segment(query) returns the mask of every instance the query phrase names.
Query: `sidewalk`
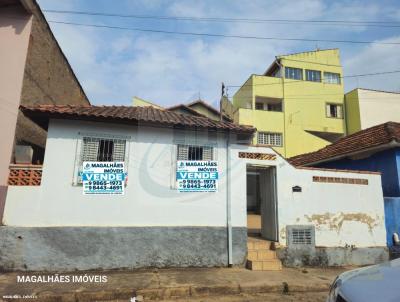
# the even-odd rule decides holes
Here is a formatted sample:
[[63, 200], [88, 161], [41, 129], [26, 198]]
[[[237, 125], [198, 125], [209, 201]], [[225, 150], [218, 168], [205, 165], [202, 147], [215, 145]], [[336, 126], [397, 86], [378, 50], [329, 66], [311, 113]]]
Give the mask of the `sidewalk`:
[[[21, 301], [43, 301], [72, 302], [117, 300], [126, 301], [135, 296], [143, 296], [144, 301], [177, 298], [205, 297], [221, 295], [229, 295], [243, 293], [262, 293], [303, 292], [317, 292], [328, 291], [330, 285], [334, 278], [345, 269], [325, 269], [313, 268], [299, 269], [285, 268], [281, 271], [276, 272], [258, 271], [251, 271], [240, 268], [209, 268], [199, 269], [190, 268], [186, 269], [162, 269], [131, 271], [102, 271], [67, 273], [59, 273], [59, 276], [85, 276], [107, 275], [107, 283], [17, 283], [17, 276], [56, 276], [52, 273], [6, 273], [0, 275], [0, 299], [5, 295], [29, 295], [36, 296], [36, 299], [21, 299]], [[18, 299], [4, 299], [4, 301], [18, 301]]]

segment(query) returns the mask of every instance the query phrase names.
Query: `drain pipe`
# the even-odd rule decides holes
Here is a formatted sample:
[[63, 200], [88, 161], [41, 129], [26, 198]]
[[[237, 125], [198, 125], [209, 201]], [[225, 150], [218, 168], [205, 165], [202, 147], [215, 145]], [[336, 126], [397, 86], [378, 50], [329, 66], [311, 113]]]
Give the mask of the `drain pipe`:
[[227, 226], [228, 248], [228, 267], [232, 267], [233, 263], [233, 257], [232, 252], [233, 254], [232, 241], [232, 233], [231, 212], [231, 202], [230, 181], [230, 133], [228, 132], [226, 143], [226, 199], [227, 221]]

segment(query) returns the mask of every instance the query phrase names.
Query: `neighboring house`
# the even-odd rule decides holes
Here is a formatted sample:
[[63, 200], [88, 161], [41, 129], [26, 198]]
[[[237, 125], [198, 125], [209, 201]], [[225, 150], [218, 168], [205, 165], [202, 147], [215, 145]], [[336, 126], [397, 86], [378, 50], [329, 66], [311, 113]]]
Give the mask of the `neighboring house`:
[[297, 156], [289, 159], [291, 163], [297, 166], [307, 166], [340, 169], [347, 169], [380, 172], [382, 175], [382, 186], [384, 199], [387, 236], [387, 242], [388, 246], [393, 246], [393, 233], [400, 234], [400, 123], [392, 122], [389, 122], [368, 128], [345, 137], [334, 143], [318, 151]]
[[374, 90], [361, 88], [357, 88], [345, 94], [346, 120], [347, 130], [347, 134], [351, 134], [370, 127], [391, 121], [396, 122], [400, 122], [400, 93]]
[[[153, 108], [133, 106], [68, 106], [38, 105], [22, 107], [23, 113], [48, 132], [41, 181], [35, 186], [10, 186], [0, 233], [0, 268], [8, 270], [57, 270], [187, 266], [215, 266], [242, 265], [248, 258], [248, 267], [252, 269], [280, 269], [280, 262], [275, 258], [276, 253], [286, 265], [306, 264], [311, 265], [371, 264], [387, 259], [386, 240], [381, 182], [379, 173], [295, 168], [269, 147], [249, 146], [256, 128]], [[84, 161], [122, 161], [129, 179], [125, 184], [125, 195], [84, 195], [80, 179]], [[179, 160], [187, 160], [195, 164], [200, 160], [217, 162], [218, 186], [216, 192], [178, 192], [176, 179]], [[260, 225], [256, 226], [262, 238], [255, 242], [248, 235], [247, 217], [249, 213], [260, 216]], [[277, 251], [271, 251], [266, 240], [274, 241]], [[237, 144], [245, 139], [248, 144]], [[21, 252], [21, 246], [30, 247]], [[251, 186], [257, 189], [246, 192]]]
[[254, 126], [257, 130], [257, 134], [254, 139], [253, 144], [271, 146], [285, 157], [289, 157], [320, 149], [343, 136], [346, 132], [343, 111], [344, 97], [342, 77], [343, 73], [338, 49], [328, 49], [278, 56], [264, 74], [260, 75], [252, 74], [233, 96], [233, 105], [236, 110], [233, 116], [236, 123]]
[[[133, 97], [133, 106], [138, 106], [143, 107], [150, 106], [159, 109], [163, 109], [183, 114], [187, 114], [191, 115], [207, 117], [213, 120], [217, 121], [221, 120], [221, 116], [219, 111], [210, 105], [206, 102], [200, 99], [186, 104], [180, 104], [165, 108], [153, 103], [149, 101], [144, 100], [138, 97]], [[232, 121], [228, 116], [224, 114], [222, 119], [225, 121]]]
[[[73, 71], [50, 29], [38, 5], [35, 0], [6, 0], [0, 2], [0, 103], [1, 107], [0, 114], [0, 137], [1, 141], [0, 174], [0, 217], [2, 216], [4, 203], [7, 191], [7, 182], [9, 174], [9, 166], [13, 170], [14, 165], [10, 166], [16, 162], [25, 164], [42, 163], [46, 137], [46, 132], [21, 114], [18, 109], [20, 105], [53, 104], [67, 104], [86, 105], [90, 104]], [[23, 170], [18, 169], [24, 173], [33, 173], [30, 165]], [[15, 171], [11, 173], [20, 173]]]

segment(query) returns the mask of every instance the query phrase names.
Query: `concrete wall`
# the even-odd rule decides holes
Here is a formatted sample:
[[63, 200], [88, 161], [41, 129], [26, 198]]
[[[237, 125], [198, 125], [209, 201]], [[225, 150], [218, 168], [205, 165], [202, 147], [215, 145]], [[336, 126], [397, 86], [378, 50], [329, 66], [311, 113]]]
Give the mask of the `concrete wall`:
[[358, 89], [358, 99], [360, 111], [361, 126], [360, 130], [384, 123], [389, 121], [400, 122], [400, 93], [389, 92], [369, 90], [363, 89]]
[[[234, 150], [231, 154], [231, 160], [237, 162], [232, 170], [232, 178], [239, 183], [244, 183], [246, 178], [246, 164], [277, 166], [277, 179], [279, 234], [279, 244], [286, 246], [286, 225], [314, 225], [316, 229], [316, 237], [315, 241], [317, 246], [330, 247], [353, 245], [359, 247], [382, 246], [386, 245], [385, 239], [386, 235], [385, 230], [383, 200], [380, 175], [366, 173], [333, 171], [314, 169], [296, 169], [279, 156], [274, 161], [258, 160], [249, 160], [237, 161], [239, 149], [255, 152], [273, 152], [273, 149], [235, 145]], [[313, 176], [319, 176], [335, 178], [345, 178], [364, 179], [368, 180], [368, 185], [362, 185], [338, 183], [313, 182]], [[233, 200], [245, 200], [245, 193], [240, 186], [232, 186], [232, 192]], [[298, 193], [292, 192], [292, 186], [300, 186], [303, 191]]]
[[[58, 104], [87, 105], [89, 102], [67, 59], [63, 53], [43, 16], [38, 5], [32, 4], [30, 6], [33, 15], [32, 28], [29, 41], [29, 45], [25, 68], [21, 97], [21, 104], [25, 105], [46, 104]], [[46, 132], [20, 113], [18, 116], [16, 136], [17, 143], [30, 143], [44, 148], [46, 140]]]
[[[100, 227], [117, 229], [106, 233], [106, 242], [115, 242], [114, 236], [123, 236], [125, 228], [146, 229], [142, 240], [154, 240], [153, 244], [160, 247], [165, 242], [153, 234], [161, 228], [172, 229], [187, 234], [187, 228], [194, 230], [189, 237], [199, 249], [207, 248], [207, 253], [195, 252], [201, 259], [196, 263], [181, 259], [183, 265], [221, 265], [221, 259], [227, 256], [227, 249], [222, 254], [221, 245], [228, 246], [223, 233], [227, 231], [227, 214], [230, 213], [235, 241], [233, 264], [242, 264], [246, 253], [246, 165], [276, 166], [277, 174], [279, 242], [282, 247], [286, 246], [286, 225], [314, 225], [316, 230], [315, 244], [320, 247], [335, 248], [351, 245], [361, 248], [381, 248], [385, 246], [385, 232], [380, 175], [312, 170], [295, 169], [271, 149], [232, 144], [226, 151], [226, 136], [220, 133], [214, 134], [198, 131], [196, 135], [190, 131], [175, 131], [170, 129], [75, 121], [51, 120], [49, 128], [42, 183], [40, 187], [10, 187], [6, 205], [1, 239], [17, 249], [18, 241], [14, 231], [22, 227], [26, 228], [28, 236], [48, 237], [55, 238], [60, 227], [74, 227], [73, 244], [79, 245], [84, 238], [88, 247], [99, 244], [96, 236], [89, 242], [85, 233]], [[124, 196], [88, 196], [82, 194], [82, 187], [73, 183], [75, 165], [80, 139], [85, 133], [101, 135], [117, 135], [128, 140], [128, 183]], [[178, 193], [174, 187], [176, 148], [178, 142], [192, 144], [214, 144], [215, 158], [219, 164], [220, 179], [217, 193]], [[313, 183], [313, 176], [367, 179], [369, 185], [361, 185], [338, 183]], [[25, 254], [22, 260], [16, 256], [14, 263], [30, 261], [32, 267], [46, 266], [57, 267], [54, 263], [33, 260], [35, 252]], [[239, 157], [240, 151], [271, 154], [275, 159], [261, 160]], [[6, 268], [12, 255], [20, 255], [10, 247], [0, 261]], [[177, 265], [174, 259], [156, 255], [160, 261], [159, 266]], [[55, 245], [59, 245], [58, 239], [53, 242], [49, 241], [42, 248], [52, 254]], [[83, 267], [99, 268], [88, 256]], [[216, 238], [224, 242], [208, 248], [204, 241], [215, 242]], [[177, 241], [188, 248], [185, 255], [193, 252], [193, 245]], [[291, 188], [296, 185], [303, 187], [301, 193], [293, 193]], [[122, 251], [129, 240], [137, 240], [130, 236], [125, 243], [124, 239], [120, 243]], [[116, 263], [111, 260], [106, 267], [115, 267]], [[231, 204], [230, 212], [227, 212], [227, 199]], [[147, 266], [155, 263], [143, 261], [142, 265]], [[111, 254], [116, 257], [117, 246]], [[227, 172], [227, 157], [230, 168]], [[171, 241], [177, 239], [171, 235]]]

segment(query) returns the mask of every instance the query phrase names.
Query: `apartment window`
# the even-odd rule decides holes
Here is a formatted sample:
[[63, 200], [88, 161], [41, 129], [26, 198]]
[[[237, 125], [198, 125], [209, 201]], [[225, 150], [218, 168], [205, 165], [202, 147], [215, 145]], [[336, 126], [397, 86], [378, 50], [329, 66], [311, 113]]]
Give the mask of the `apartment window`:
[[340, 74], [336, 73], [326, 72], [324, 72], [324, 81], [325, 83], [334, 84], [340, 84], [341, 82], [340, 78]]
[[268, 145], [281, 147], [282, 145], [282, 135], [281, 133], [263, 132], [258, 132], [257, 141], [258, 144], [264, 145]]
[[178, 145], [177, 156], [177, 160], [213, 160], [213, 147], [209, 146], [184, 145]]
[[343, 109], [342, 105], [338, 104], [327, 104], [326, 107], [326, 113], [327, 117], [336, 118], [343, 118]]
[[306, 70], [306, 81], [321, 82], [321, 71], [313, 70]]
[[303, 69], [298, 68], [286, 67], [285, 68], [285, 78], [289, 79], [302, 80], [303, 78]]

